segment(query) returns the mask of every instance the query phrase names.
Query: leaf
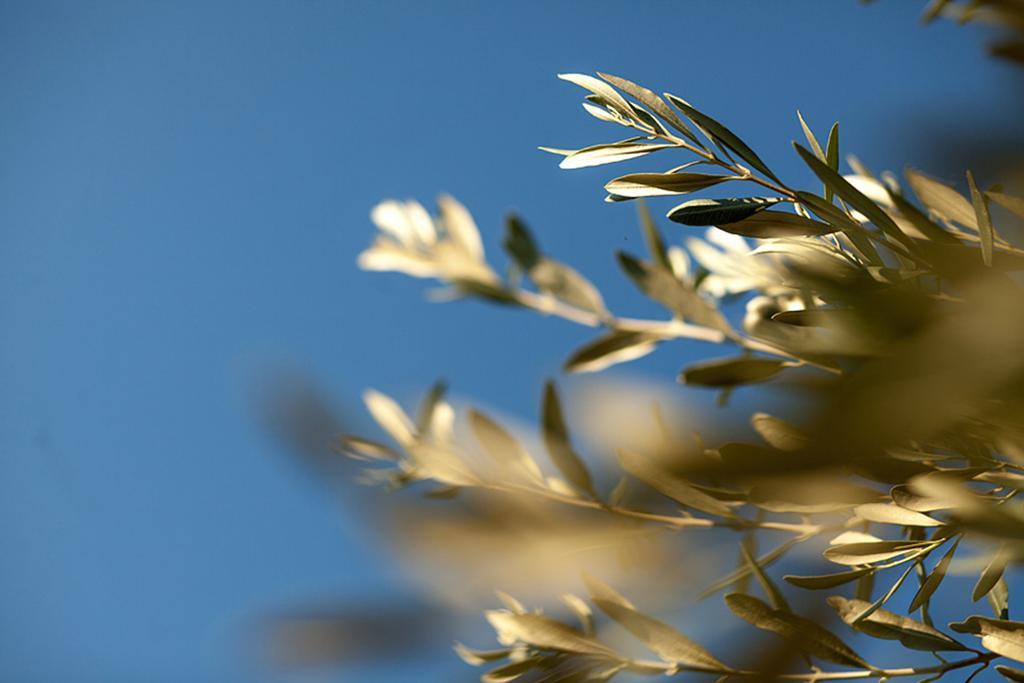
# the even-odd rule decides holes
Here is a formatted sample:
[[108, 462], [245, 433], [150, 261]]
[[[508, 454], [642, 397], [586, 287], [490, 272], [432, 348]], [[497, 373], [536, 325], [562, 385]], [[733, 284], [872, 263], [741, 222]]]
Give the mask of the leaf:
[[551, 460], [567, 480], [577, 489], [596, 499], [597, 495], [593, 488], [592, 479], [586, 467], [572, 447], [568, 431], [564, 422], [561, 406], [555, 385], [549, 379], [545, 384], [541, 418], [543, 430], [543, 439]]
[[590, 91], [627, 119], [633, 118], [633, 111], [629, 103], [612, 87], [598, 79], [588, 75], [580, 74], [559, 74], [558, 78], [572, 83]]
[[706, 226], [738, 222], [747, 218], [782, 200], [778, 198], [752, 197], [748, 198], [714, 199], [694, 199], [679, 205], [668, 212], [667, 217], [674, 222], [692, 226]]
[[840, 197], [865, 216], [888, 236], [908, 248], [913, 250], [914, 244], [900, 229], [893, 219], [879, 206], [851, 184], [836, 171], [820, 160], [805, 148], [794, 142], [794, 147], [803, 160], [821, 181], [831, 188]]
[[598, 72], [599, 76], [652, 110], [663, 119], [695, 144], [702, 146], [696, 136], [683, 120], [657, 95], [652, 91], [623, 78], [604, 73]]
[[474, 261], [482, 262], [485, 256], [482, 242], [479, 231], [471, 214], [460, 202], [448, 195], [442, 194], [438, 200], [440, 221], [453, 244], [457, 245], [457, 247]]
[[486, 617], [499, 636], [499, 640], [504, 643], [522, 642], [536, 647], [604, 657], [614, 657], [615, 653], [605, 645], [566, 625], [543, 615], [535, 613], [526, 613], [520, 614], [504, 610], [493, 610], [486, 612]]
[[560, 162], [559, 167], [565, 169], [576, 169], [614, 163], [636, 158], [661, 150], [675, 147], [670, 144], [638, 143], [634, 142], [624, 143], [615, 143], [594, 145], [571, 153]]
[[990, 199], [1019, 217], [1024, 219], [1024, 198], [1017, 197], [993, 191], [987, 191], [986, 194]]
[[843, 620], [857, 630], [877, 638], [900, 641], [907, 648], [926, 651], [966, 650], [966, 647], [933, 627], [901, 615], [882, 609], [878, 609], [868, 617], [854, 624], [850, 623], [871, 604], [863, 600], [850, 600], [834, 595], [826, 600], [835, 609]]
[[583, 632], [588, 635], [592, 635], [594, 631], [593, 625], [592, 612], [586, 602], [577, 596], [569, 593], [563, 593], [560, 597], [561, 601], [571, 610], [580, 622]]
[[363, 402], [375, 420], [394, 440], [405, 448], [416, 442], [415, 428], [412, 422], [398, 404], [390, 397], [374, 390], [366, 390], [363, 395]]
[[649, 333], [641, 332], [615, 330], [594, 340], [575, 351], [563, 365], [565, 372], [597, 372], [613, 365], [637, 359], [647, 355], [652, 352], [664, 338]]
[[461, 643], [456, 642], [453, 648], [460, 658], [465, 662], [473, 666], [477, 666], [489, 662], [498, 661], [509, 656], [511, 651], [507, 649], [493, 650], [487, 651], [472, 649], [467, 647]]
[[978, 230], [977, 217], [970, 201], [965, 198], [950, 186], [909, 167], [905, 172], [908, 183], [922, 203], [930, 210], [941, 217], [958, 223], [974, 230]]
[[992, 652], [1015, 660], [1024, 662], [1024, 623], [1000, 619], [993, 619], [977, 616], [972, 616], [962, 622], [950, 624], [950, 628], [961, 633], [967, 633], [981, 637], [981, 645]]
[[776, 448], [789, 451], [802, 449], [807, 443], [808, 436], [792, 425], [778, 418], [761, 412], [752, 415], [751, 422], [753, 427], [768, 444]]
[[[830, 130], [826, 147], [825, 161], [829, 167], [838, 173], [839, 167], [839, 123], [835, 122]], [[831, 203], [833, 197], [833, 193], [831, 189], [827, 187], [825, 189], [825, 201]]]
[[632, 198], [686, 194], [713, 186], [731, 178], [727, 176], [684, 172], [682, 173], [641, 173], [625, 175], [611, 180], [605, 185], [605, 189], [611, 194], [621, 197]]
[[911, 602], [908, 611], [913, 612], [920, 608], [926, 603], [939, 587], [947, 572], [951, 561], [955, 554], [959, 544], [959, 539], [951, 545], [951, 546], [932, 570], [925, 581], [921, 585]]
[[866, 567], [833, 574], [810, 576], [803, 576], [787, 575], [782, 578], [788, 582], [801, 588], [815, 590], [828, 589], [851, 582], [869, 573], [876, 571], [874, 568]]
[[606, 583], [584, 571], [583, 576], [584, 584], [592, 600], [604, 600], [608, 602], [614, 603], [630, 609], [636, 609], [634, 605], [627, 599]]
[[993, 556], [988, 564], [981, 573], [972, 593], [972, 601], [976, 602], [982, 597], [986, 596], [996, 585], [1003, 576], [1006, 567], [1010, 559], [1005, 552], [1000, 549]]
[[733, 593], [725, 596], [725, 601], [730, 610], [740, 618], [756, 627], [776, 633], [788, 640], [798, 649], [818, 658], [847, 666], [868, 668], [868, 664], [837, 636], [815, 622], [796, 615], [786, 610], [774, 609], [755, 597], [739, 593]]
[[754, 168], [773, 180], [781, 182], [752, 149], [731, 131], [719, 122], [694, 108], [684, 100], [666, 92], [665, 97], [691, 120], [708, 133], [717, 141], [734, 152]]
[[741, 356], [741, 357], [711, 360], [689, 366], [681, 374], [679, 379], [687, 385], [720, 388], [767, 381], [792, 364], [782, 360]]
[[826, 157], [825, 153], [799, 110], [797, 110], [798, 119], [806, 139], [811, 148], [819, 159], [826, 162]]
[[859, 517], [867, 521], [879, 523], [918, 527], [929, 527], [942, 526], [943, 522], [932, 518], [922, 513], [913, 511], [893, 504], [883, 503], [868, 503], [856, 507], [854, 511]]
[[565, 264], [543, 257], [529, 272], [530, 278], [540, 290], [566, 303], [581, 309], [589, 311], [601, 316], [608, 315], [601, 294], [584, 276]]
[[769, 598], [773, 607], [778, 610], [788, 612], [792, 612], [784, 596], [753, 556], [746, 543], [740, 543], [740, 551], [744, 561], [750, 566], [751, 571], [757, 579], [762, 589]]
[[468, 413], [469, 425], [474, 435], [487, 453], [501, 466], [515, 468], [528, 480], [543, 485], [545, 480], [537, 464], [518, 440], [491, 418], [476, 409], [470, 409]]
[[737, 221], [726, 223], [715, 223], [718, 228], [727, 232], [757, 239], [763, 239], [787, 237], [816, 236], [835, 232], [839, 229], [831, 225], [810, 219], [793, 213], [779, 211], [765, 210]]
[[662, 236], [652, 216], [649, 207], [642, 201], [637, 204], [638, 215], [651, 257], [657, 265], [671, 273], [672, 268]]
[[540, 657], [529, 657], [524, 659], [510, 662], [495, 668], [485, 673], [481, 677], [481, 683], [507, 683], [519, 678], [524, 674], [536, 668], [541, 661]]
[[593, 603], [614, 620], [640, 640], [653, 652], [666, 661], [675, 662], [689, 666], [702, 668], [718, 672], [730, 669], [703, 647], [686, 637], [672, 626], [641, 613], [615, 600], [595, 598]]
[[1024, 671], [1006, 665], [998, 664], [995, 668], [1003, 677], [1010, 681], [1020, 682], [1024, 683]]
[[928, 546], [930, 542], [892, 541], [878, 541], [876, 542], [846, 543], [831, 546], [825, 550], [823, 554], [825, 558], [838, 564], [849, 565], [859, 565], [885, 561]]
[[621, 448], [617, 453], [620, 464], [625, 471], [671, 499], [685, 506], [713, 515], [724, 517], [734, 517], [731, 508], [725, 503], [696, 488], [653, 458], [644, 456]]
[[537, 265], [541, 258], [541, 253], [524, 222], [516, 214], [509, 214], [506, 218], [503, 245], [506, 251], [523, 272], [528, 274]]
[[447, 389], [446, 383], [442, 380], [438, 380], [431, 387], [421, 402], [417, 412], [416, 423], [416, 429], [422, 433], [429, 433], [434, 419], [434, 415], [438, 405], [442, 403]]
[[644, 263], [621, 251], [616, 254], [621, 267], [639, 289], [652, 299], [663, 305], [677, 316], [692, 323], [716, 329], [726, 334], [732, 334], [732, 330], [724, 317], [713, 304], [704, 299], [697, 291], [688, 287], [665, 268]]
[[986, 266], [992, 266], [994, 242], [994, 231], [985, 197], [983, 193], [977, 187], [973, 174], [967, 170], [967, 178], [973, 206], [975, 212], [980, 240], [983, 261]]
[[339, 438], [339, 448], [344, 451], [362, 459], [369, 458], [377, 460], [392, 461], [396, 461], [400, 459], [400, 455], [392, 449], [384, 445], [377, 442], [362, 438], [348, 435], [344, 435]]

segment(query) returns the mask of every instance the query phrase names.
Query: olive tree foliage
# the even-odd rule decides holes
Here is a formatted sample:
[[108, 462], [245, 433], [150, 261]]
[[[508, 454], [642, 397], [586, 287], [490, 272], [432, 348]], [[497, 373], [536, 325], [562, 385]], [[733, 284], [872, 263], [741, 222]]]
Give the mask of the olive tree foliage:
[[[560, 75], [585, 92], [584, 110], [622, 132], [620, 139], [577, 149], [548, 149], [565, 169], [604, 166], [638, 158], [650, 163], [650, 170], [610, 178], [604, 186], [607, 202], [652, 201], [687, 195], [666, 212], [672, 233], [663, 232], [644, 204], [638, 210], [647, 253], [615, 255], [628, 283], [665, 309], [663, 319], [640, 319], [610, 311], [597, 287], [571, 266], [546, 253], [521, 217], [507, 217], [503, 242], [506, 268], [488, 258], [472, 214], [454, 198], [441, 196], [435, 216], [417, 202], [385, 201], [371, 212], [380, 234], [358, 260], [361, 268], [438, 280], [444, 299], [471, 297], [561, 318], [596, 330], [592, 341], [567, 354], [566, 373], [594, 372], [639, 358], [681, 339], [700, 340], [721, 351], [680, 371], [680, 383], [727, 394], [752, 384], [784, 385], [808, 397], [800, 421], [774, 417], [769, 392], [756, 395], [767, 404], [750, 418], [759, 440], [706, 443], [697, 435], [678, 436], [667, 426], [642, 449], [617, 452], [621, 478], [615, 487], [601, 487], [575, 442], [555, 382], [544, 385], [539, 414], [540, 454], [509, 428], [476, 408], [465, 411], [463, 431], [441, 384], [428, 392], [414, 417], [382, 392], [366, 391], [366, 407], [394, 444], [345, 435], [340, 448], [367, 463], [366, 479], [396, 489], [417, 484], [443, 499], [470, 491], [538, 498], [566, 509], [663, 532], [731, 534], [737, 568], [703, 590], [703, 596], [720, 594], [739, 622], [777, 635], [779, 646], [752, 656], [711, 643], [700, 644], [594, 576], [583, 577], [589, 599], [565, 595], [572, 622], [500, 594], [504, 606], [485, 613], [500, 647], [486, 650], [455, 647], [465, 662], [487, 667], [484, 681], [605, 681], [623, 673], [654, 677], [705, 674], [708, 680], [964, 679], [992, 665], [1008, 680], [1024, 681], [1024, 622], [1012, 620], [1004, 571], [1024, 558], [1024, 407], [1024, 251], [1007, 240], [1024, 216], [1024, 199], [983, 184], [965, 169], [966, 193], [919, 170], [875, 174], [850, 155], [843, 169], [839, 125], [818, 132], [798, 114], [804, 140], [792, 148], [819, 183], [802, 188], [781, 177], [723, 121], [673, 93], [659, 94], [620, 75]], [[958, 564], [976, 568], [971, 601], [990, 604], [986, 614], [967, 612], [951, 624], [933, 623], [929, 607], [952, 588], [944, 578]], [[886, 640], [889, 662], [912, 650], [933, 653], [934, 663], [882, 667], [866, 659], [849, 644], [868, 638]], [[833, 570], [815, 575], [779, 575], [776, 566], [792, 552], [816, 543]], [[649, 652], [647, 657], [601, 634], [613, 621]], [[746, 305], [743, 316], [725, 315], [721, 302], [738, 300]], [[646, 496], [629, 496], [629, 485], [644, 487]], [[937, 2], [939, 12], [957, 3]]]

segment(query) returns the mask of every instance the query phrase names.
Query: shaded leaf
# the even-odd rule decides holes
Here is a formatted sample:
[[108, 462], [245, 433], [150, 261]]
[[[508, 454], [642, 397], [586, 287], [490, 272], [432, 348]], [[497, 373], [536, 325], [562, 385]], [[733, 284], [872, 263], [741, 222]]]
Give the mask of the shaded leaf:
[[838, 228], [831, 225], [810, 219], [793, 213], [779, 211], [765, 210], [735, 222], [725, 223], [715, 223], [718, 228], [727, 232], [753, 238], [764, 239], [785, 237], [816, 236], [836, 232]]
[[725, 601], [730, 610], [740, 618], [756, 627], [774, 632], [790, 641], [794, 647], [811, 655], [824, 660], [847, 666], [867, 668], [869, 666], [862, 658], [837, 636], [815, 622], [782, 609], [773, 609], [755, 597], [739, 593], [733, 593], [725, 596]]
[[863, 600], [850, 600], [837, 596], [829, 597], [827, 601], [836, 610], [841, 618], [857, 630], [877, 638], [900, 641], [907, 648], [926, 651], [967, 650], [967, 648], [945, 634], [932, 627], [905, 616], [899, 615], [884, 609], [878, 609], [869, 616], [854, 625], [850, 623], [871, 604]]
[[601, 316], [608, 315], [601, 294], [584, 276], [565, 264], [543, 257], [529, 272], [530, 278], [540, 290], [553, 296], [566, 303]]
[[535, 483], [544, 484], [544, 478], [536, 463], [519, 441], [500, 425], [488, 416], [475, 409], [470, 409], [468, 413], [468, 419], [471, 430], [486, 452], [497, 462], [504, 467], [516, 468], [525, 478]]
[[667, 308], [680, 318], [693, 323], [716, 329], [726, 334], [731, 334], [732, 330], [724, 317], [713, 304], [678, 279], [667, 269], [642, 262], [621, 251], [616, 254], [620, 265], [624, 271], [642, 292]]
[[573, 353], [563, 366], [565, 372], [596, 372], [613, 365], [642, 357], [652, 352], [663, 339], [659, 336], [648, 333], [616, 330], [600, 337], [582, 347]]
[[725, 503], [696, 488], [653, 458], [629, 451], [621, 449], [617, 451], [620, 464], [625, 471], [653, 488], [664, 495], [687, 507], [718, 516], [732, 517], [731, 508]]
[[539, 262], [541, 258], [541, 253], [524, 222], [516, 214], [509, 214], [506, 218], [503, 245], [508, 254], [524, 273], [529, 273]]
[[801, 430], [779, 418], [759, 412], [752, 415], [751, 423], [754, 428], [768, 444], [781, 450], [799, 450], [807, 444], [808, 438]]
[[811, 576], [805, 576], [787, 575], [782, 578], [788, 582], [801, 588], [815, 590], [828, 589], [851, 582], [867, 574], [875, 571], [874, 568], [867, 567], [831, 574]]
[[986, 266], [991, 266], [993, 261], [994, 231], [985, 197], [983, 193], [977, 187], [973, 174], [968, 170], [967, 175], [968, 184], [978, 227], [983, 261]]
[[720, 388], [767, 381], [792, 364], [787, 361], [765, 358], [743, 357], [716, 359], [696, 364], [684, 369], [679, 380], [689, 385]]
[[561, 405], [554, 382], [548, 380], [545, 384], [541, 418], [543, 430], [543, 439], [551, 460], [571, 485], [594, 498], [598, 497], [593, 488], [591, 477], [588, 470], [571, 445], [568, 431], [564, 421]]
[[753, 198], [713, 199], [697, 199], [686, 202], [674, 208], [668, 212], [667, 217], [674, 222], [692, 226], [705, 226], [735, 223], [751, 216], [782, 200], [778, 198], [753, 197]]
[[921, 585], [911, 602], [908, 611], [913, 612], [920, 608], [926, 603], [939, 587], [945, 576], [950, 563], [956, 552], [959, 544], [959, 540], [954, 543], [951, 546], [932, 570], [925, 581]]
[[864, 520], [879, 523], [919, 527], [932, 527], [944, 525], [943, 523], [920, 512], [916, 512], [894, 504], [880, 503], [869, 503], [855, 507], [855, 513]]
[[993, 619], [977, 616], [971, 616], [966, 621], [950, 624], [950, 628], [958, 632], [971, 634], [981, 637], [982, 646], [994, 653], [1019, 661], [1024, 661], [1024, 623], [1001, 619]]
[[905, 172], [907, 180], [914, 192], [923, 204], [930, 210], [941, 217], [958, 223], [974, 230], [978, 229], [977, 218], [971, 202], [950, 186], [909, 167]]

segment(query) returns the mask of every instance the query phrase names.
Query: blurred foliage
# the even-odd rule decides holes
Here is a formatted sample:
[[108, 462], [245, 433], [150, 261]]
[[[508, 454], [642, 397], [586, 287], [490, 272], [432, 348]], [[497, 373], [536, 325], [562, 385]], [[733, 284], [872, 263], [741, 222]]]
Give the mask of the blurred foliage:
[[[482, 681], [603, 681], [624, 673], [642, 677], [691, 673], [708, 680], [966, 679], [991, 666], [1008, 680], [1024, 680], [1024, 623], [1010, 619], [1007, 570], [1024, 559], [1024, 507], [1016, 498], [1024, 486], [1024, 251], [1012, 242], [1024, 218], [1024, 199], [965, 170], [961, 189], [918, 170], [876, 174], [850, 155], [843, 173], [839, 123], [821, 131], [797, 114], [804, 141], [792, 146], [817, 183], [804, 188], [783, 180], [730, 127], [680, 97], [604, 74], [560, 76], [586, 91], [583, 108], [602, 122], [628, 129], [626, 138], [577, 149], [549, 149], [567, 170], [644, 159], [665, 169], [612, 177], [604, 186], [608, 203], [705, 193], [669, 208], [665, 217], [684, 231], [684, 245], [670, 243], [644, 203], [637, 206], [647, 254], [616, 254], [627, 281], [666, 311], [665, 319], [627, 318], [610, 310], [597, 285], [546, 251], [519, 215], [505, 220], [505, 267], [488, 261], [474, 218], [456, 199], [441, 196], [435, 216], [417, 202], [383, 201], [371, 213], [380, 235], [359, 258], [360, 267], [438, 280], [437, 299], [475, 298], [555, 316], [598, 330], [591, 342], [566, 354], [566, 373], [591, 373], [634, 360], [682, 338], [723, 346], [727, 354], [680, 369], [680, 383], [717, 392], [722, 401], [750, 384], [764, 385], [754, 396], [765, 405], [736, 436], [710, 444], [678, 410], [634, 387], [610, 392], [622, 410], [570, 412], [553, 380], [542, 387], [536, 436], [472, 406], [458, 414], [442, 383], [427, 391], [414, 416], [382, 392], [366, 391], [365, 404], [392, 444], [345, 435], [337, 447], [366, 464], [363, 481], [393, 489], [417, 487], [433, 498], [452, 499], [446, 514], [410, 506], [393, 530], [425, 579], [450, 605], [500, 586], [502, 607], [485, 612], [500, 647], [489, 651], [455, 647], [466, 663], [488, 667]], [[775, 634], [766, 647], [744, 647], [745, 640], [715, 643], [716, 654], [653, 614], [672, 613], [675, 604], [723, 593], [726, 606], [742, 624]], [[1012, 35], [992, 48], [1000, 56], [1021, 61], [1022, 2], [932, 2], [925, 15], [1000, 21]], [[991, 617], [967, 612], [946, 627], [932, 622], [931, 605], [959, 587], [943, 579], [956, 570], [977, 574], [970, 601], [988, 600]], [[782, 574], [777, 568], [811, 547], [833, 568], [816, 574]], [[529, 610], [520, 599], [545, 601], [577, 582], [582, 567], [587, 599], [564, 592], [561, 611]], [[797, 420], [773, 415], [771, 387], [800, 397]], [[882, 639], [894, 665], [871, 664], [852, 645]], [[584, 454], [580, 443], [598, 441], [616, 456], [614, 465]], [[735, 557], [734, 570], [720, 571], [722, 554]], [[895, 597], [915, 582], [908, 602]], [[689, 533], [713, 536], [689, 545]]]

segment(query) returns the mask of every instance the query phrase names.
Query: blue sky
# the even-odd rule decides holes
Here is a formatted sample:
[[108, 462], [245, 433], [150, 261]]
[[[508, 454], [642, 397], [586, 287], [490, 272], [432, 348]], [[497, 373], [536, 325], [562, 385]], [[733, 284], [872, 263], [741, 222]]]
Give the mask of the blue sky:
[[[549, 3], [275, 2], [0, 2], [0, 344], [0, 549], [0, 679], [26, 681], [258, 681], [242, 641], [249, 623], [270, 611], [327, 599], [338, 602], [403, 591], [399, 570], [366, 530], [357, 508], [341, 506], [270, 437], [252, 407], [251, 391], [272, 367], [304, 372], [365, 427], [356, 397], [371, 385], [409, 401], [440, 374], [457, 390], [510, 413], [533, 416], [541, 384], [590, 333], [565, 323], [471, 303], [427, 305], [419, 280], [359, 272], [353, 261], [373, 235], [367, 213], [377, 200], [393, 196], [431, 201], [442, 190], [458, 196], [476, 214], [490, 254], [499, 254], [501, 216], [511, 208], [522, 212], [549, 253], [566, 258], [603, 288], [614, 311], [651, 312], [618, 276], [611, 254], [618, 248], [640, 250], [631, 207], [605, 205], [600, 185], [620, 169], [563, 170], [536, 146], [581, 146], [619, 135], [581, 111], [579, 89], [555, 79], [556, 73], [609, 71], [685, 97], [737, 130], [784, 178], [811, 181], [788, 145], [798, 135], [797, 106], [820, 133], [841, 119], [843, 146], [876, 169], [922, 166], [942, 157], [920, 139], [961, 115], [988, 132], [1012, 131], [1019, 119], [1008, 68], [984, 57], [979, 28], [917, 22], [921, 3], [887, 0], [864, 6], [852, 0]], [[669, 349], [620, 371], [668, 380], [698, 348]], [[930, 167], [940, 175], [959, 178], [960, 168]]]

